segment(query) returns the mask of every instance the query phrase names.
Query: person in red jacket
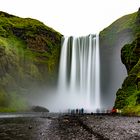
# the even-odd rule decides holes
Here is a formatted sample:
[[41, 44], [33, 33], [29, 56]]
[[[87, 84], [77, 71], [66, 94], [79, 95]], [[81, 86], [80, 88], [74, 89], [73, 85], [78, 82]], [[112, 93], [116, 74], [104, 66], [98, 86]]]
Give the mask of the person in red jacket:
[[117, 109], [113, 108], [111, 112], [111, 113], [115, 114], [113, 113], [117, 113]]

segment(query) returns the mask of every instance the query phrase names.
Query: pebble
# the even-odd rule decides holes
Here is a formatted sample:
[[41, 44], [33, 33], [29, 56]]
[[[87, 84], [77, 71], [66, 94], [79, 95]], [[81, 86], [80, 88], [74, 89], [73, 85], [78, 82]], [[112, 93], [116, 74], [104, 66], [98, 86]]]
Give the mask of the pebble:
[[27, 127], [30, 129], [32, 129], [32, 126]]

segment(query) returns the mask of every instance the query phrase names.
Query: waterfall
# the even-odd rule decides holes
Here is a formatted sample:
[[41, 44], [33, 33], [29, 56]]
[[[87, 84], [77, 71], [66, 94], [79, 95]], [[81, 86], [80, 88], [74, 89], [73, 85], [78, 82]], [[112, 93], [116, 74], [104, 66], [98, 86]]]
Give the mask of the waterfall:
[[98, 109], [100, 109], [100, 71], [99, 40], [99, 36], [97, 35], [87, 35], [89, 36], [79, 37], [63, 37], [62, 41], [62, 45], [60, 59], [59, 74], [58, 85], [59, 95], [61, 99], [61, 108], [66, 108], [64, 109], [73, 108], [82, 108], [82, 107], [88, 110], [91, 110], [95, 112]]

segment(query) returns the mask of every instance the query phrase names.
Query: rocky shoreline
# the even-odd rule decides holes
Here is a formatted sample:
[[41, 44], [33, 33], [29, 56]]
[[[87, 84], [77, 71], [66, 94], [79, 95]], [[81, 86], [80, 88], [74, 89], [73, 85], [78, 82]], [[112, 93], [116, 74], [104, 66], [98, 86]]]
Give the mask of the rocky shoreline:
[[104, 137], [104, 139], [115, 140], [139, 140], [140, 138], [140, 117], [130, 117], [126, 116], [108, 115], [98, 115], [96, 116], [90, 115], [88, 116], [84, 116], [80, 117], [80, 121], [86, 126], [93, 132]]
[[140, 138], [140, 117], [115, 116], [111, 115], [75, 115], [57, 114], [53, 114], [49, 113], [43, 114], [41, 112], [40, 116], [39, 114], [32, 116], [17, 117], [5, 118], [0, 118], [0, 139], [3, 140], [139, 140]]

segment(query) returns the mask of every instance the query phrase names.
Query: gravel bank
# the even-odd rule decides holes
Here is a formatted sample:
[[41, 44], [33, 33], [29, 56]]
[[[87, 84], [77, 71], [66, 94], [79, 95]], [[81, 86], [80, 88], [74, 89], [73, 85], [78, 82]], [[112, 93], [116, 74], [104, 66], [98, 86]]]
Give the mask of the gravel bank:
[[71, 116], [64, 116], [60, 115], [60, 116], [57, 114], [52, 116], [52, 115], [47, 114], [39, 117], [39, 115], [32, 117], [34, 116], [28, 117], [8, 117], [5, 118], [1, 117], [0, 120], [0, 140], [96, 140], [95, 137], [81, 126], [75, 117]]
[[89, 115], [77, 116], [69, 115], [49, 114], [41, 115], [37, 114], [37, 116], [31, 114], [31, 116], [27, 115], [18, 117], [9, 117], [3, 118], [5, 117], [0, 117], [0, 140], [140, 140], [140, 117], [127, 117], [121, 116], [93, 115]]
[[100, 115], [96, 116], [91, 115], [87, 116], [83, 116], [79, 118], [82, 123], [87, 126], [88, 126], [88, 128], [92, 130], [92, 132], [96, 133], [102, 136], [106, 139], [113, 140], [140, 140], [140, 117], [135, 117], [117, 116], [111, 116], [103, 115], [105, 116]]

